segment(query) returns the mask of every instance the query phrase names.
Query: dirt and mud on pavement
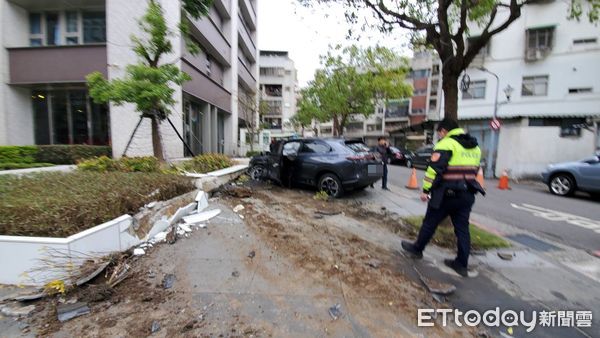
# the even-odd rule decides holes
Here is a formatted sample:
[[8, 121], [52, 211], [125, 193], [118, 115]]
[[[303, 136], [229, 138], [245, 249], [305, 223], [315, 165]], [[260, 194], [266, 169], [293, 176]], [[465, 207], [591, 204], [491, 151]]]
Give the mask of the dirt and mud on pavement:
[[302, 337], [311, 336], [356, 337], [477, 336], [480, 328], [454, 327], [417, 328], [417, 309], [451, 307], [437, 303], [415, 275], [412, 260], [396, 252], [399, 238], [394, 234], [404, 228], [398, 218], [382, 209], [348, 199], [325, 201], [315, 200], [311, 191], [286, 189], [261, 182], [249, 182], [244, 186], [229, 186], [217, 192], [210, 201], [209, 209], [220, 208], [222, 213], [208, 222], [207, 226], [191, 233], [189, 238], [180, 238], [174, 245], [162, 244], [147, 249], [146, 255], [132, 258], [130, 276], [110, 291], [99, 288], [104, 274], [64, 298], [62, 302], [82, 302], [89, 305], [90, 313], [62, 323], [57, 320], [58, 297], [39, 302], [30, 322], [32, 330], [40, 336], [76, 337]]

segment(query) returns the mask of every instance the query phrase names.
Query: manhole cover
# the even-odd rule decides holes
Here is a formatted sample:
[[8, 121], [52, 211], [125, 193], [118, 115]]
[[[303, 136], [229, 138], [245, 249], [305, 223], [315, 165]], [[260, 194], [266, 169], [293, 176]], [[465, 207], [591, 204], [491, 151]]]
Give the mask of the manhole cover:
[[506, 236], [510, 239], [521, 244], [531, 248], [535, 250], [545, 252], [549, 251], [560, 250], [559, 248], [553, 245], [525, 234], [515, 234], [517, 235]]

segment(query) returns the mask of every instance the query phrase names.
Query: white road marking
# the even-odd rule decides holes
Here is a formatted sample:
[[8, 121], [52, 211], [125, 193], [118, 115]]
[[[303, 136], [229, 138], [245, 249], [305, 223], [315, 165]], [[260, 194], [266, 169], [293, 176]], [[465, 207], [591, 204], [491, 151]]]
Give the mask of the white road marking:
[[511, 203], [512, 207], [517, 209], [526, 211], [531, 212], [534, 216], [538, 217], [543, 218], [550, 221], [559, 222], [561, 221], [587, 229], [588, 229], [600, 234], [600, 221], [598, 221], [575, 215], [532, 205], [526, 204], [519, 205]]

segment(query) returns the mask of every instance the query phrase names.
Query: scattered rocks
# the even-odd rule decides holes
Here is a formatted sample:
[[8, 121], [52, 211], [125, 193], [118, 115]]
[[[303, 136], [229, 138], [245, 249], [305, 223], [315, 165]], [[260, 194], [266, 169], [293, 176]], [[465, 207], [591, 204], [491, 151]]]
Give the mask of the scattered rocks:
[[135, 250], [134, 248], [133, 255], [136, 256], [140, 256], [145, 255], [145, 250], [141, 248], [136, 248]]
[[248, 255], [247, 257], [251, 259], [253, 259], [256, 255], [256, 253], [253, 249]]
[[334, 321], [338, 319], [338, 318], [342, 316], [341, 307], [340, 303], [335, 305], [329, 308], [329, 311], [328, 311], [330, 315], [333, 319]]
[[161, 326], [159, 322], [157, 321], [153, 321], [151, 327], [151, 333], [153, 334], [157, 332], [161, 329]]
[[236, 278], [240, 276], [240, 272], [236, 270], [232, 272], [232, 277], [236, 277]]
[[498, 252], [497, 254], [500, 258], [504, 260], [511, 261], [513, 259], [514, 255], [515, 254], [510, 253], [506, 253]]
[[237, 213], [245, 209], [243, 205], [240, 204], [238, 205], [237, 206], [233, 208], [233, 212]]
[[35, 305], [23, 306], [20, 305], [15, 303], [15, 304], [10, 305], [2, 307], [1, 311], [0, 311], [3, 315], [11, 317], [25, 317], [30, 315], [35, 309]]
[[176, 278], [174, 274], [166, 274], [163, 279], [162, 284], [162, 285], [164, 289], [168, 289], [172, 288], [176, 279]]
[[381, 265], [381, 261], [380, 261], [376, 259], [370, 259], [366, 264], [371, 267], [375, 269], [378, 269]]

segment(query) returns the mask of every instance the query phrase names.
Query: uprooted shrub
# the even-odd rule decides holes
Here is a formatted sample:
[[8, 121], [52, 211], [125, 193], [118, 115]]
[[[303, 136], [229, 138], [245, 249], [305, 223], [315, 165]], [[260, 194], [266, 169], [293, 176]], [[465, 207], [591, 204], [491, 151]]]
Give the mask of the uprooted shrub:
[[186, 171], [200, 173], [205, 173], [222, 169], [232, 166], [233, 162], [230, 158], [222, 154], [208, 153], [210, 154], [204, 154], [197, 156], [190, 160], [181, 163], [178, 167]]
[[115, 160], [104, 156], [99, 157], [79, 162], [78, 165], [78, 169], [83, 171], [106, 172], [112, 172], [116, 171], [123, 172], [143, 172], [148, 173], [161, 171], [160, 164], [157, 158], [151, 156], [143, 157], [125, 157]]
[[0, 175], [0, 235], [42, 236], [47, 237], [65, 237], [108, 221], [125, 214], [134, 214], [143, 206], [151, 201], [171, 199], [194, 189], [192, 180], [179, 175], [167, 175], [159, 173], [132, 173], [110, 172], [104, 173], [77, 171], [70, 173], [46, 173], [20, 177], [9, 175]]

